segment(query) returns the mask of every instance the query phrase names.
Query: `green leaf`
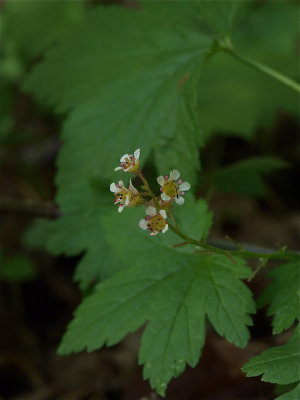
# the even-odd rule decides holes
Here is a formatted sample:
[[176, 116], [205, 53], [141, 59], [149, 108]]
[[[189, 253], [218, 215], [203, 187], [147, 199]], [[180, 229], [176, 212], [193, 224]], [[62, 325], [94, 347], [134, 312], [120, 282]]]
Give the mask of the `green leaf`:
[[[288, 112], [297, 117], [299, 113], [298, 94], [282, 84], [260, 72], [253, 70], [226, 54], [218, 53], [204, 66], [199, 83], [199, 95], [198, 99], [199, 117], [203, 134], [207, 139], [215, 132], [240, 136], [250, 139], [256, 134], [258, 126], [269, 127], [278, 112]], [[295, 45], [299, 36], [299, 30], [297, 4], [289, 1], [266, 2], [258, 3], [247, 1], [241, 2], [232, 32], [232, 40], [239, 52], [249, 58], [263, 63], [296, 80], [299, 75], [299, 63]]]
[[25, 0], [27, 2], [17, 1], [8, 2], [4, 4], [2, 12], [2, 33], [5, 39], [5, 43], [6, 49], [14, 47], [16, 56], [20, 57], [31, 58], [36, 56], [44, 49], [74, 27], [79, 26], [83, 23], [85, 14], [85, 7], [82, 1], [70, 2], [54, 2], [50, 0], [39, 2], [31, 0]]
[[299, 315], [299, 310], [300, 304], [298, 295], [300, 275], [299, 266], [299, 258], [298, 260], [287, 262], [273, 269], [268, 273], [268, 277], [272, 279], [272, 281], [266, 288], [263, 294], [258, 301], [258, 305], [260, 308], [269, 304], [267, 315], [273, 315], [274, 317], [272, 321], [273, 331], [274, 334], [278, 334], [292, 326], [295, 320]]
[[144, 216], [140, 209], [128, 209], [121, 215], [108, 215], [102, 218], [109, 240], [117, 256], [127, 267], [99, 285], [94, 294], [84, 300], [77, 310], [59, 349], [61, 354], [84, 349], [94, 350], [106, 344], [111, 345], [119, 341], [128, 333], [136, 329], [148, 321], [143, 337], [138, 361], [144, 364], [144, 377], [149, 378], [152, 386], [163, 396], [168, 382], [182, 372], [187, 364], [194, 367], [199, 359], [205, 338], [205, 316], [209, 319], [218, 333], [237, 346], [245, 347], [249, 338], [247, 326], [252, 324], [249, 314], [256, 310], [249, 289], [239, 280], [249, 276], [251, 272], [242, 259], [233, 260], [221, 255], [193, 254], [183, 254], [168, 245], [158, 237], [151, 237], [137, 226], [138, 215]]
[[299, 399], [300, 397], [300, 383], [298, 383], [295, 388], [288, 392], [278, 397], [277, 396], [277, 400], [292, 400]]
[[76, 269], [74, 279], [78, 282], [82, 290], [87, 288], [92, 284], [110, 276], [123, 266], [113, 255], [105, 239], [103, 229], [101, 223], [101, 215], [104, 214], [113, 207], [113, 197], [109, 191], [109, 186], [107, 186], [107, 193], [103, 194], [96, 191], [94, 194], [95, 199], [90, 198], [90, 202], [80, 205], [79, 201], [77, 202], [78, 210], [70, 211], [57, 220], [54, 221], [38, 220], [27, 230], [25, 241], [28, 246], [34, 248], [38, 248], [42, 247], [54, 255], [63, 254], [67, 256], [83, 255]]
[[[195, 106], [189, 99], [194, 96], [198, 70], [211, 48], [216, 32], [201, 19], [201, 2], [180, 3], [146, 2], [137, 11], [119, 7], [98, 7], [89, 13], [84, 24], [75, 29], [46, 54], [43, 62], [34, 69], [25, 82], [25, 88], [35, 93], [38, 98], [55, 107], [60, 112], [72, 110], [64, 124], [63, 135], [63, 144], [57, 160], [58, 171], [56, 182], [58, 187], [57, 202], [63, 214], [63, 219], [36, 228], [38, 238], [40, 230], [48, 229], [46, 244], [47, 249], [55, 254], [77, 255], [86, 252], [79, 265], [75, 277], [85, 289], [91, 282], [109, 276], [121, 267], [107, 248], [99, 217], [108, 211], [103, 201], [109, 188], [97, 187], [106, 177], [112, 180], [113, 169], [119, 162], [120, 156], [127, 152], [131, 152], [140, 146], [142, 164], [153, 147], [156, 152], [157, 165], [168, 171], [175, 167], [181, 170], [184, 179], [193, 181], [199, 165], [196, 145], [200, 143]], [[233, 3], [223, 4], [208, 2], [205, 8], [220, 9], [215, 17], [216, 21], [223, 15], [222, 8], [232, 14]], [[168, 139], [175, 154], [168, 153], [167, 157], [158, 156], [162, 148], [157, 144], [163, 137]], [[224, 28], [224, 22], [220, 23], [220, 33]], [[188, 114], [194, 118], [186, 120]], [[185, 83], [184, 76], [189, 76]]]
[[243, 160], [217, 170], [201, 174], [200, 180], [200, 184], [205, 185], [209, 185], [217, 187], [221, 192], [228, 193], [238, 193], [244, 195], [250, 195], [263, 196], [266, 190], [263, 179], [263, 175], [280, 169], [287, 168], [288, 164], [276, 157], [264, 157], [254, 157]]
[[[73, 110], [65, 124], [63, 133], [64, 145], [59, 158], [59, 165], [65, 172], [59, 172], [58, 183], [62, 187], [62, 181], [67, 184], [66, 191], [72, 191], [96, 169], [105, 177], [111, 177], [111, 172], [122, 154], [141, 148], [144, 161], [153, 149], [159, 154], [155, 157], [159, 170], [177, 168], [183, 171], [187, 180], [195, 181], [195, 171], [200, 170], [196, 147], [201, 140], [196, 109], [185, 93], [192, 91], [195, 97], [198, 72], [207, 54], [211, 52], [213, 43], [217, 36], [216, 29], [220, 26], [219, 34], [223, 34], [225, 22], [218, 21], [227, 13], [230, 17], [225, 20], [230, 23], [235, 2], [220, 2], [208, 1], [204, 8], [206, 12], [210, 8], [211, 19], [216, 9], [214, 24], [202, 17], [202, 1], [172, 3], [162, 2], [143, 2], [139, 10], [131, 10], [124, 7], [99, 7], [89, 14], [85, 24], [61, 41], [57, 47], [47, 52], [44, 61], [37, 66], [28, 77], [24, 86], [26, 90], [34, 92], [38, 99], [45, 101], [59, 112]], [[176, 149], [175, 154], [168, 153], [164, 159], [163, 152], [168, 144]], [[189, 81], [194, 82], [190, 88], [184, 89]], [[77, 183], [72, 177], [77, 175]], [[182, 145], [183, 155], [179, 150]]]
[[255, 376], [263, 374], [262, 381], [263, 381], [285, 385], [291, 383], [298, 382], [300, 379], [300, 366], [299, 362], [300, 350], [300, 339], [299, 324], [295, 330], [294, 334], [286, 344], [282, 346], [273, 347], [264, 351], [259, 355], [254, 357], [247, 362], [242, 369], [246, 373], [248, 377]]

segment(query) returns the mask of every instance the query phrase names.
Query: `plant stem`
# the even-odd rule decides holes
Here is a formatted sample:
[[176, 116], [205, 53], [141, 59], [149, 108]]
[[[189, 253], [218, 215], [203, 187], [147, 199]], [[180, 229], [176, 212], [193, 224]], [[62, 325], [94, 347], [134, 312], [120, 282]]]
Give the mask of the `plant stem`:
[[229, 54], [234, 58], [241, 62], [250, 67], [266, 74], [277, 80], [283, 84], [289, 87], [299, 93], [300, 93], [300, 84], [281, 73], [267, 66], [262, 63], [249, 59], [245, 57], [238, 52], [237, 52], [232, 43], [228, 37], [223, 40], [218, 42], [217, 45], [218, 49], [225, 52]]
[[141, 171], [136, 172], [136, 173], [142, 181], [145, 187], [148, 191], [148, 193], [151, 197], [154, 202], [155, 208], [156, 206], [157, 212], [159, 209], [159, 205], [158, 201], [156, 197], [152, 191], [147, 181], [143, 175]]
[[233, 256], [231, 257], [237, 256], [250, 259], [251, 258], [259, 258], [269, 260], [267, 259], [290, 260], [294, 260], [299, 258], [299, 254], [289, 252], [285, 252], [285, 250], [277, 251], [272, 253], [256, 252], [248, 251], [244, 249], [230, 250], [226, 250], [210, 245], [207, 243], [193, 239], [184, 234], [177, 228], [168, 221], [169, 228], [178, 236], [182, 238], [186, 242], [197, 246], [215, 253], [226, 255], [228, 258], [228, 255]]

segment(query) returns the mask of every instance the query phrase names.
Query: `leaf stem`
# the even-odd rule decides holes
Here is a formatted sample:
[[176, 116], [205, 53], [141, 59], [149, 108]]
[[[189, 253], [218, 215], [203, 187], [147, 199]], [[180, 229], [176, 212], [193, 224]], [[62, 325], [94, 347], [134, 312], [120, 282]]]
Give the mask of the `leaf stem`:
[[248, 66], [254, 69], [264, 73], [268, 75], [277, 80], [283, 84], [299, 93], [300, 93], [300, 84], [297, 82], [291, 79], [285, 75], [271, 68], [264, 64], [245, 57], [238, 52], [234, 47], [229, 37], [226, 37], [225, 39], [218, 41], [217, 45], [218, 49], [225, 52], [229, 54], [234, 58]]
[[229, 255], [233, 257], [237, 256], [249, 259], [254, 258], [260, 258], [264, 260], [274, 259], [283, 260], [293, 260], [299, 258], [299, 254], [290, 252], [286, 252], [285, 249], [271, 253], [258, 252], [254, 252], [250, 251], [240, 248], [236, 250], [227, 250], [216, 247], [202, 241], [191, 238], [180, 231], [178, 227], [177, 228], [168, 221], [169, 228], [178, 236], [182, 238], [188, 244], [192, 244], [215, 253], [222, 254], [228, 257]]

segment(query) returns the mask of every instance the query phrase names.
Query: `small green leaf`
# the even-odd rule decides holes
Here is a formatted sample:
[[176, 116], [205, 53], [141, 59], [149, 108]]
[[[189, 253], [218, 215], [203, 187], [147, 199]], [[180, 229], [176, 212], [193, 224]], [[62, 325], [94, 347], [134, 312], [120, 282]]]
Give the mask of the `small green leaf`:
[[299, 324], [295, 330], [294, 334], [286, 344], [282, 346], [273, 347], [264, 351], [259, 355], [254, 357], [247, 362], [242, 369], [246, 373], [248, 377], [260, 375], [262, 374], [262, 381], [263, 381], [285, 385], [291, 383], [298, 382], [300, 379], [300, 366], [299, 362], [300, 350], [300, 337]]
[[274, 334], [280, 334], [282, 331], [291, 327], [295, 320], [299, 315], [300, 304], [298, 295], [300, 275], [299, 266], [299, 260], [295, 260], [281, 265], [273, 269], [268, 273], [268, 277], [274, 280], [266, 287], [266, 288], [263, 294], [258, 301], [258, 306], [262, 307], [269, 304], [267, 315], [273, 315], [272, 325]]

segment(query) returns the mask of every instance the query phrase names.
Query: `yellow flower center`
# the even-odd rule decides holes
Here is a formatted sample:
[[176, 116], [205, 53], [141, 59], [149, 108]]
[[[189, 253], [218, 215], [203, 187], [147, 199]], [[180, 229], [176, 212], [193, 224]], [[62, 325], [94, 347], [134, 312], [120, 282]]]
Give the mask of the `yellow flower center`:
[[123, 188], [122, 187], [121, 192], [117, 193], [115, 199], [115, 203], [118, 203], [125, 204], [126, 201], [126, 197], [129, 196], [129, 202], [133, 196], [132, 195], [130, 191], [125, 188]]
[[178, 185], [173, 181], [168, 181], [170, 180], [166, 181], [165, 181], [163, 185], [163, 189], [164, 193], [170, 197], [175, 197], [177, 195], [178, 189]]
[[164, 228], [166, 224], [166, 222], [164, 218], [159, 214], [156, 214], [156, 215], [152, 217], [149, 224], [151, 229], [155, 231], [162, 231]]

